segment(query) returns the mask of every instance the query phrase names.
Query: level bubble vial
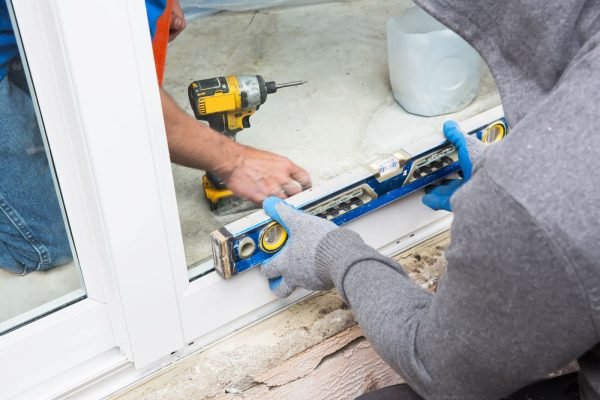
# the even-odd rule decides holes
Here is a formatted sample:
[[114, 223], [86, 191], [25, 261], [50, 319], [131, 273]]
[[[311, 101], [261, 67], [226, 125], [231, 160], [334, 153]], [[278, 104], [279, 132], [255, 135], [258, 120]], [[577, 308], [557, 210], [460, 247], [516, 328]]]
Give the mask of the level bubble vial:
[[253, 239], [249, 237], [244, 238], [238, 242], [238, 254], [240, 259], [247, 259], [249, 258], [255, 253], [256, 249], [256, 244]]
[[273, 222], [266, 227], [262, 232], [260, 236], [260, 248], [264, 251], [269, 253], [273, 253], [281, 249], [287, 240], [288, 235], [284, 228], [277, 222]]

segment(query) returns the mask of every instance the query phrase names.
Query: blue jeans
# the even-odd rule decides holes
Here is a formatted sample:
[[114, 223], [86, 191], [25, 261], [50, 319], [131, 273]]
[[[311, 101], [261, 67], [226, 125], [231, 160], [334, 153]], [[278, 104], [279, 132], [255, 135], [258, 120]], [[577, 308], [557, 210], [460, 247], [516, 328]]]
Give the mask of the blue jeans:
[[26, 85], [23, 72], [16, 65], [8, 76], [0, 81], [0, 268], [19, 274], [26, 274], [33, 271], [45, 270], [69, 262], [72, 258], [70, 246], [50, 169], [32, 101]]

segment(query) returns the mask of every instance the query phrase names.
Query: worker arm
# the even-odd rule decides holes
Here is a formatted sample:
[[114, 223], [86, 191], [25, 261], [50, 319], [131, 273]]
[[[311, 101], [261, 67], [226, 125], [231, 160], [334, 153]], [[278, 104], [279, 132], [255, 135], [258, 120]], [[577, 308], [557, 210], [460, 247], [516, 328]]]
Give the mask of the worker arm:
[[[595, 45], [581, 55], [551, 96], [520, 122], [502, 142], [489, 148], [468, 182], [452, 196], [454, 218], [451, 230], [451, 243], [445, 254], [448, 266], [435, 295], [430, 294], [411, 281], [400, 265], [367, 246], [355, 232], [333, 228], [321, 219], [286, 208], [275, 200], [266, 202], [265, 212], [283, 223], [290, 234], [285, 248], [262, 268], [270, 279], [280, 277], [281, 283], [274, 292], [282, 296], [295, 287], [318, 289], [336, 287], [352, 310], [366, 336], [380, 355], [425, 399], [486, 400], [499, 399], [578, 358], [583, 369], [579, 380], [590, 389], [597, 380], [597, 352], [590, 351], [600, 342], [598, 327], [599, 292], [598, 273], [599, 246], [598, 161], [597, 102], [589, 100], [598, 97], [599, 47]], [[387, 222], [402, 224], [402, 220]]]
[[239, 164], [241, 156], [241, 148], [225, 137], [214, 132], [207, 126], [197, 122], [181, 109], [174, 100], [162, 87], [160, 90], [161, 100], [171, 160], [175, 163], [193, 168], [214, 171], [227, 169], [227, 161], [234, 160], [232, 166]]
[[463, 189], [455, 195], [455, 217], [452, 229], [452, 242], [446, 253], [448, 269], [435, 296], [424, 290], [409, 279], [400, 265], [365, 244], [356, 233], [336, 227], [329, 222], [294, 210], [279, 199], [267, 199], [264, 209], [291, 233], [285, 248], [262, 268], [269, 279], [280, 278], [274, 292], [282, 298], [298, 287], [320, 290], [336, 287], [352, 310], [366, 336], [380, 355], [425, 399], [495, 400], [541, 378], [580, 356], [597, 342], [584, 292], [565, 258], [523, 207], [500, 189], [482, 168]]
[[332, 234], [320, 243], [320, 252], [328, 256], [319, 260], [335, 272], [338, 288], [351, 307], [366, 336], [381, 356], [425, 399], [499, 399], [567, 364], [595, 345], [597, 339], [584, 291], [564, 256], [525, 210], [494, 183], [484, 169], [480, 169], [469, 184], [457, 194], [451, 244], [445, 254], [449, 267], [435, 295], [431, 295], [409, 280], [400, 266], [364, 244], [358, 236], [350, 232]]
[[207, 126], [197, 121], [180, 108], [169, 94], [161, 87], [160, 92], [168, 144], [171, 160], [175, 163], [189, 167], [209, 171], [217, 175], [239, 196], [259, 203], [271, 194], [283, 198], [300, 192], [303, 188], [310, 187], [310, 178], [306, 172], [286, 158], [270, 153], [239, 144], [211, 129]]
[[[586, 353], [600, 342], [598, 330], [598, 220], [598, 167], [597, 102], [589, 101], [599, 94], [600, 53], [597, 39], [579, 55], [550, 96], [515, 126], [507, 138], [487, 151], [470, 180], [453, 197], [451, 202], [455, 213], [451, 231], [451, 243], [445, 254], [449, 266], [435, 296], [425, 293], [407, 279], [404, 272], [376, 254], [356, 238], [322, 241], [320, 245], [335, 254], [329, 260], [333, 273], [342, 276], [336, 285], [346, 297], [366, 335], [381, 355], [426, 399], [497, 399], [543, 376]], [[583, 372], [581, 382], [596, 382], [597, 367], [591, 362]], [[350, 258], [336, 261], [335, 253], [341, 252]], [[597, 357], [588, 353], [581, 365]]]

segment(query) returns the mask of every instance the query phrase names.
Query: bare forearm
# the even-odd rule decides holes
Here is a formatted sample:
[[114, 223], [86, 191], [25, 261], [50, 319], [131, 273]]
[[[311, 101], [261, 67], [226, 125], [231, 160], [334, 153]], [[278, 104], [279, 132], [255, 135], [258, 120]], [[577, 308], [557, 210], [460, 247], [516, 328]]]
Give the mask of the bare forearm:
[[311, 185], [308, 173], [284, 157], [278, 155], [239, 144], [196, 120], [179, 107], [172, 97], [161, 87], [160, 92], [169, 150], [172, 162], [186, 166], [212, 172], [222, 179], [235, 194], [258, 203], [263, 201], [266, 197], [272, 195], [284, 198], [299, 193], [303, 188], [307, 188]]
[[160, 92], [170, 155], [173, 162], [184, 166], [216, 172], [227, 168], [226, 163], [230, 163], [240, 157], [240, 146], [227, 137], [218, 133], [202, 123], [197, 121], [180, 108], [174, 100], [162, 87]]

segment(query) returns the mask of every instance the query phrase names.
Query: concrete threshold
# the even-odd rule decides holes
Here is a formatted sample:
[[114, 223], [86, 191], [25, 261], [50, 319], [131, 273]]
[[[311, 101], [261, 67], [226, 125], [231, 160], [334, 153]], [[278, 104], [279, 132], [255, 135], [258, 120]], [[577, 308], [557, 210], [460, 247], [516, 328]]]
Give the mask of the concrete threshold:
[[[352, 399], [367, 391], [402, 382], [401, 378], [384, 363], [370, 346], [357, 326], [351, 312], [334, 291], [322, 293], [301, 302], [204, 350], [185, 358], [140, 384], [112, 398], [117, 400], [214, 399], [222, 400], [235, 399]], [[425, 288], [434, 291], [446, 264], [442, 254], [450, 239], [447, 232], [429, 240], [395, 257], [404, 266], [410, 277]]]

